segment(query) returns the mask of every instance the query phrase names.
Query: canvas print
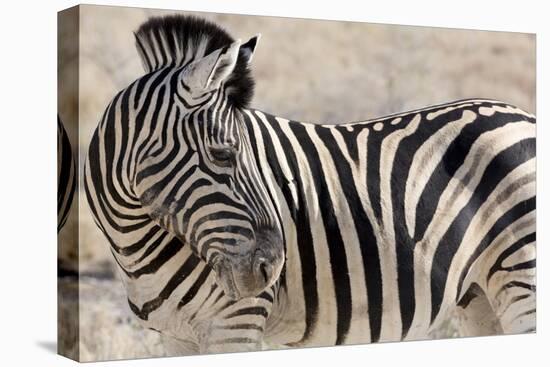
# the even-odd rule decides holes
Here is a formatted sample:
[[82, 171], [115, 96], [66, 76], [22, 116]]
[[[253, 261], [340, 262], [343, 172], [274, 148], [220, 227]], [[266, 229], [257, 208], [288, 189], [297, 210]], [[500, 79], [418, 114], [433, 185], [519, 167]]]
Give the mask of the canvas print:
[[528, 34], [269, 17], [86, 5], [59, 12], [58, 163], [58, 292], [59, 352], [70, 358], [87, 361], [387, 342], [536, 332], [535, 35]]

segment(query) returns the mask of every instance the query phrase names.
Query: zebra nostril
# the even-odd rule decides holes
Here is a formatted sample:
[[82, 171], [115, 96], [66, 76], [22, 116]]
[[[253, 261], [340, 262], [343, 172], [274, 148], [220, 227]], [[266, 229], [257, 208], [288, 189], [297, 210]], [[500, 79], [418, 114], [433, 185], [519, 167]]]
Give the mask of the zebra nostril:
[[268, 283], [269, 279], [268, 269], [268, 265], [264, 262], [261, 262], [259, 266], [260, 273], [262, 276], [265, 283]]
[[264, 284], [268, 283], [271, 277], [271, 272], [270, 270], [271, 268], [266, 258], [262, 256], [256, 258], [255, 263], [255, 267], [258, 278], [262, 279]]

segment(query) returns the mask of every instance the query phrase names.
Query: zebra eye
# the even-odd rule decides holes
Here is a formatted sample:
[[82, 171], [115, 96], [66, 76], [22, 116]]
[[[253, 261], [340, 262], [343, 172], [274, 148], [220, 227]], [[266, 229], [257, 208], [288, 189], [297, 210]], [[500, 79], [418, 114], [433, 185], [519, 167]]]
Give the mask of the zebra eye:
[[235, 153], [234, 149], [228, 148], [210, 148], [210, 153], [215, 164], [222, 167], [230, 167], [234, 161]]

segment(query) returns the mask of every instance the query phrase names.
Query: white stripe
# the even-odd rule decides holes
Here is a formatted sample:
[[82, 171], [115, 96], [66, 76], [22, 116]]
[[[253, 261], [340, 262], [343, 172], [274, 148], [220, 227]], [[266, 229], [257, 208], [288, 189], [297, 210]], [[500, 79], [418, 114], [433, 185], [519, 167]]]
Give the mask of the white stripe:
[[473, 122], [476, 118], [476, 114], [468, 110], [464, 110], [460, 119], [451, 122], [447, 122], [444, 126], [428, 138], [415, 153], [409, 171], [406, 182], [404, 201], [405, 214], [406, 224], [409, 236], [414, 239], [414, 231], [416, 223], [416, 208], [421, 195], [436, 166], [439, 164], [449, 145], [460, 133], [463, 127]]
[[338, 227], [344, 245], [350, 283], [352, 306], [351, 320], [348, 334], [343, 342], [352, 344], [356, 343], [367, 342], [370, 334], [370, 328], [368, 316], [368, 309], [364, 305], [368, 305], [367, 293], [363, 261], [356, 229], [352, 214], [338, 178], [339, 176], [332, 158], [330, 151], [326, 149], [324, 143], [318, 136], [313, 125], [307, 125], [306, 128], [311, 139], [318, 153], [327, 186], [329, 197], [332, 202]]
[[421, 120], [421, 115], [417, 114], [403, 129], [397, 131], [386, 137], [382, 143], [380, 151], [380, 195], [383, 227], [381, 228], [382, 234], [382, 241], [378, 242], [381, 265], [383, 292], [383, 303], [382, 326], [381, 330], [380, 341], [400, 340], [402, 324], [399, 302], [399, 298], [397, 278], [396, 246], [402, 244], [396, 244], [394, 229], [392, 200], [393, 196], [391, 191], [392, 173], [396, 151], [401, 140], [406, 137], [414, 133], [417, 129]]

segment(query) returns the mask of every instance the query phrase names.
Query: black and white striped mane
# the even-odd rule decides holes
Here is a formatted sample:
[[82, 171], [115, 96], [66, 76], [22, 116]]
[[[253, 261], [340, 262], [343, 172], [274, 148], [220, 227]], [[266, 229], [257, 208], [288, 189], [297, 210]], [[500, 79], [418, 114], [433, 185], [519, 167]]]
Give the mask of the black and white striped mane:
[[[163, 17], [154, 17], [143, 23], [135, 33], [136, 45], [146, 72], [150, 73], [168, 67], [180, 67], [205, 56], [218, 49], [226, 47], [235, 41], [226, 31], [217, 25], [206, 20], [192, 16], [182, 15], [172, 15]], [[234, 107], [241, 108], [247, 107], [253, 95], [254, 81], [249, 70], [245, 51], [241, 50], [235, 68], [225, 84], [229, 101]]]

